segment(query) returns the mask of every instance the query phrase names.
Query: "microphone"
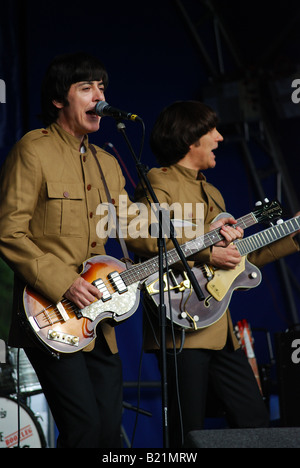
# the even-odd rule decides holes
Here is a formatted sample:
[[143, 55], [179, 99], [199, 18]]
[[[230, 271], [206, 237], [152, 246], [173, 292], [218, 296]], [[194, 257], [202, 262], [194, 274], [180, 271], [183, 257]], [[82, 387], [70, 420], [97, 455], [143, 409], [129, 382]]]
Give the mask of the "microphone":
[[135, 121], [143, 121], [140, 117], [135, 114], [129, 113], [115, 108], [109, 105], [107, 102], [103, 101], [99, 101], [96, 105], [94, 111], [97, 115], [101, 117], [108, 116], [112, 117], [118, 120], [123, 119]]

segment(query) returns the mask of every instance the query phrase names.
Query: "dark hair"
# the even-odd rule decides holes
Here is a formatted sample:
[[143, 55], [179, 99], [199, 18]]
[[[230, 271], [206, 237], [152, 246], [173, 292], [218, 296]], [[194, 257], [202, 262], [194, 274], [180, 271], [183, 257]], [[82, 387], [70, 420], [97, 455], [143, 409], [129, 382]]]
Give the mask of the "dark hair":
[[108, 84], [108, 76], [104, 65], [96, 58], [88, 54], [81, 52], [76, 53], [66, 54], [55, 57], [48, 67], [42, 83], [41, 94], [41, 108], [42, 112], [41, 117], [45, 126], [49, 125], [57, 120], [59, 109], [55, 107], [52, 101], [55, 100], [66, 105], [68, 104], [67, 97], [70, 87], [74, 83], [82, 81], [103, 81], [105, 89]]
[[169, 166], [176, 163], [188, 153], [190, 145], [194, 144], [204, 135], [217, 126], [218, 119], [216, 113], [208, 106], [198, 101], [177, 101], [162, 110], [155, 123], [150, 136], [150, 146], [160, 165], [165, 166]]

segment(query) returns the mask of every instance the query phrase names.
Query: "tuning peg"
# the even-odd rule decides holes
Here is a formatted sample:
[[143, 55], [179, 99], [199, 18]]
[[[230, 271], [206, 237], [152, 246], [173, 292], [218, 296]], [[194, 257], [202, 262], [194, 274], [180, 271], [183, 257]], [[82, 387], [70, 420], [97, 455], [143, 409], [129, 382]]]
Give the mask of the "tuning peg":
[[268, 198], [264, 198], [264, 199], [263, 203], [262, 201], [257, 201], [255, 204], [255, 206], [260, 206], [264, 203], [269, 203], [269, 199]]

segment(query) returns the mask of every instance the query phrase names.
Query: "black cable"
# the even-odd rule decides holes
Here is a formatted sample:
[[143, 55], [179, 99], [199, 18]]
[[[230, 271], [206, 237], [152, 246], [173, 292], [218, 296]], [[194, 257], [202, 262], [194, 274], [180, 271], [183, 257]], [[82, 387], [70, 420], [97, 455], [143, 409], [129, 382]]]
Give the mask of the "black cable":
[[164, 244], [166, 263], [166, 275], [167, 279], [168, 297], [170, 316], [171, 329], [173, 346], [174, 365], [175, 373], [175, 377], [176, 393], [178, 409], [180, 425], [182, 445], [184, 444], [184, 438], [183, 425], [181, 405], [180, 399], [180, 395], [178, 381], [178, 375], [177, 356], [181, 351], [183, 347], [184, 341], [184, 331], [182, 328], [182, 334], [181, 343], [178, 354], [176, 348], [176, 343], [174, 325], [173, 319], [172, 308], [170, 289], [170, 281], [169, 266], [167, 260], [167, 255], [166, 242], [164, 238]]
[[140, 357], [139, 366], [138, 378], [137, 383], [138, 381], [137, 390], [137, 405], [135, 421], [131, 440], [131, 448], [133, 447], [136, 430], [138, 421], [139, 412], [140, 408], [141, 390], [141, 376], [142, 364], [142, 360], [144, 352], [143, 353], [144, 341], [144, 333], [143, 331], [143, 335], [142, 344]]
[[18, 439], [18, 443], [17, 448], [20, 448], [20, 403], [20, 348], [17, 348], [17, 427]]
[[142, 153], [144, 145], [145, 135], [145, 125], [143, 121], [144, 120], [140, 120], [140, 122], [142, 126], [142, 133], [140, 149], [138, 160], [140, 162], [142, 157]]

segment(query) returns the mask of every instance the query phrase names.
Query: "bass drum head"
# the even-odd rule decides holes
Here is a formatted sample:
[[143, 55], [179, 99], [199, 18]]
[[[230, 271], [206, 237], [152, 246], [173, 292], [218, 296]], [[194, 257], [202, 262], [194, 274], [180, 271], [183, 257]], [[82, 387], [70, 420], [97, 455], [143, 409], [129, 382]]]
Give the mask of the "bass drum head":
[[[18, 434], [20, 434], [20, 448], [45, 448], [46, 444], [45, 438], [41, 427], [37, 419], [29, 408], [22, 403], [19, 403], [14, 399], [10, 397], [0, 397], [0, 448], [9, 448], [18, 447]], [[18, 427], [18, 405], [20, 405], [20, 427]]]

